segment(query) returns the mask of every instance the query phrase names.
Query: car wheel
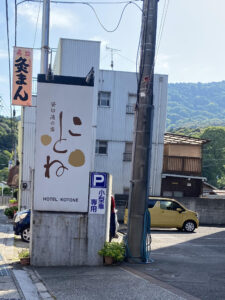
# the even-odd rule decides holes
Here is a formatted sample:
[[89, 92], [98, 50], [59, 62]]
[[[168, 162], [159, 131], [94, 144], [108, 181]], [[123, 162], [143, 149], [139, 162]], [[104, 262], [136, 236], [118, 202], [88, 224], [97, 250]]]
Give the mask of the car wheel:
[[194, 231], [196, 226], [194, 222], [190, 220], [185, 222], [183, 227], [186, 232], [193, 232]]
[[21, 237], [23, 241], [28, 242], [30, 242], [30, 228], [27, 228], [23, 229], [23, 230], [21, 234]]

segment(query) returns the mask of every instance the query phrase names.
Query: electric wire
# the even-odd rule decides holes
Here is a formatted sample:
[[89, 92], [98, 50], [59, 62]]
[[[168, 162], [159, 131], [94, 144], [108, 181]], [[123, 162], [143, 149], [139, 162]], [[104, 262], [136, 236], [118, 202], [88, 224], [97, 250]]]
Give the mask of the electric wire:
[[9, 91], [10, 107], [10, 112], [12, 118], [12, 112], [11, 97], [12, 93], [11, 88], [11, 66], [10, 55], [10, 51], [9, 34], [9, 27], [8, 10], [8, 0], [5, 0], [6, 16], [6, 22], [7, 36], [7, 40], [8, 56], [8, 64], [9, 80]]
[[158, 36], [158, 41], [156, 47], [154, 60], [152, 68], [150, 75], [150, 77], [153, 76], [154, 69], [158, 56], [158, 54], [160, 46], [161, 41], [164, 28], [167, 15], [169, 6], [169, 0], [165, 0], [162, 16], [161, 20], [159, 33]]
[[169, 5], [170, 4], [169, 0], [168, 0], [164, 2], [164, 5], [162, 17], [160, 26], [158, 39], [156, 49], [155, 61], [157, 60], [159, 49], [162, 37], [165, 24], [168, 11]]
[[37, 18], [35, 31], [33, 45], [33, 50], [35, 45], [37, 32], [39, 18], [41, 5], [41, 1], [39, 4], [39, 5]]
[[15, 0], [15, 47], [17, 44], [17, 0]]
[[134, 61], [118, 53], [115, 54], [118, 55], [122, 58], [128, 61], [133, 64], [136, 64]]
[[[86, 5], [91, 8], [91, 9], [96, 17], [96, 18], [100, 25], [106, 32], [111, 33], [115, 32], [118, 28], [119, 27], [122, 20], [123, 15], [127, 7], [132, 4], [136, 6], [138, 9], [142, 11], [141, 7], [138, 4], [134, 3], [138, 1], [134, 0], [136, 1], [129, 1], [111, 2], [77, 2], [72, 2], [66, 1], [68, 2], [60, 1], [56, 1], [52, 0], [51, 3], [58, 4], [81, 4]], [[125, 3], [124, 7], [123, 8], [117, 24], [113, 29], [108, 29], [104, 26], [99, 17], [94, 7], [92, 6], [95, 4], [123, 4]], [[36, 2], [40, 3], [43, 1], [31, 0], [24, 0], [17, 4], [20, 4], [24, 2]]]
[[[159, 49], [161, 41], [164, 28], [167, 15], [169, 6], [169, 0], [165, 0], [164, 4], [161, 21], [160, 24], [158, 36], [158, 42], [156, 48], [154, 59], [152, 67], [150, 74], [150, 79], [153, 75], [154, 69], [156, 61], [157, 61]], [[138, 59], [140, 47], [141, 38], [139, 41], [139, 43], [138, 50], [136, 60], [136, 70], [138, 81], [137, 79], [138, 84], [138, 88], [137, 105], [139, 102], [139, 98], [140, 86], [141, 82], [140, 81], [142, 77], [143, 73], [143, 68], [139, 75], [138, 74], [137, 67], [138, 63]], [[143, 37], [145, 33], [144, 33], [146, 29], [144, 29], [140, 36], [140, 38], [143, 34]], [[143, 50], [143, 55], [145, 58], [145, 50]], [[145, 37], [145, 42], [146, 40], [146, 35]], [[144, 62], [143, 60], [143, 64], [144, 66]], [[148, 21], [144, 22], [147, 23], [147, 22]], [[142, 64], [141, 62], [140, 64]]]
[[[104, 26], [99, 17], [95, 9], [92, 4], [91, 4], [87, 2], [82, 2], [80, 3], [86, 5], [90, 7], [94, 13], [100, 25], [106, 32], [111, 33], [115, 32], [117, 30], [121, 23], [123, 15], [126, 9], [130, 4], [134, 4], [137, 7], [142, 11], [142, 9], [134, 2], [130, 1], [126, 3], [123, 8], [117, 24], [113, 29], [108, 29]], [[59, 3], [61, 2], [56, 2]]]
[[[136, 110], [139, 103], [141, 80], [143, 75], [145, 59], [145, 49], [144, 45], [146, 45], [147, 33], [147, 26], [149, 14], [146, 16], [144, 14], [144, 9], [143, 12], [143, 18], [141, 32], [139, 40], [138, 52], [138, 54], [140, 50], [141, 48], [142, 53], [139, 70], [139, 74], [137, 71], [137, 80], [138, 78], [137, 85], [137, 99]], [[148, 1], [146, 11], [150, 10], [149, 9], [150, 1]], [[144, 20], [145, 16], [146, 18], [147, 17], [147, 20]], [[139, 53], [136, 58], [137, 59], [138, 59]], [[136, 64], [137, 62], [137, 61], [136, 59]], [[141, 44], [142, 42], [142, 46]]]
[[[90, 2], [88, 1], [60, 1], [52, 0], [49, 2], [56, 4], [84, 4], [88, 3], [96, 5], [111, 5], [124, 4], [132, 2], [134, 3], [137, 2], [142, 2], [142, 0], [138, 0], [124, 1], [114, 1], [116, 2], [109, 1], [105, 2], [107, 1], [100, 2], [100, 1], [95, 2], [97, 1]], [[19, 3], [18, 4], [18, 5], [23, 3], [26, 2], [43, 3], [43, 0], [24, 0]]]
[[6, 103], [2, 97], [1, 98], [1, 102], [2, 104], [1, 105], [4, 109], [8, 116], [9, 114], [10, 116], [10, 110], [6, 104]]

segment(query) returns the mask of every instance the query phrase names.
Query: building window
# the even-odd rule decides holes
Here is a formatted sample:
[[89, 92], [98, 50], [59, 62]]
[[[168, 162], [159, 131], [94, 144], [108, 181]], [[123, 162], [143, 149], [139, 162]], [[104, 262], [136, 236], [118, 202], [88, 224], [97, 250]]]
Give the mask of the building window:
[[126, 106], [126, 113], [129, 114], [134, 114], [135, 110], [135, 106], [137, 101], [137, 95], [135, 94], [128, 94], [128, 104]]
[[110, 92], [106, 92], [100, 91], [98, 94], [98, 106], [104, 107], [108, 107], [110, 106], [110, 102], [111, 94]]
[[123, 161], [131, 161], [132, 159], [132, 147], [133, 143], [131, 142], [125, 142], [125, 152], [123, 154]]
[[123, 190], [123, 194], [128, 195], [129, 195], [129, 190], [131, 190], [127, 187], [124, 187]]
[[108, 143], [107, 141], [97, 140], [96, 141], [96, 146], [95, 153], [98, 154], [107, 154], [108, 150], [107, 152], [108, 148]]

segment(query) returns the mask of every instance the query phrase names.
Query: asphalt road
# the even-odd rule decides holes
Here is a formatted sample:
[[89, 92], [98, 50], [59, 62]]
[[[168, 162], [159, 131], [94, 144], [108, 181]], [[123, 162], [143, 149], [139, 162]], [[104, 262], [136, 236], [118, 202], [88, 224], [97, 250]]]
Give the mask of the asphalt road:
[[225, 227], [200, 227], [193, 233], [180, 232], [176, 230], [152, 230], [152, 248], [151, 257], [155, 262], [146, 265], [133, 265], [132, 268], [149, 275], [174, 287], [178, 288], [191, 295], [203, 299], [218, 300], [225, 299]]

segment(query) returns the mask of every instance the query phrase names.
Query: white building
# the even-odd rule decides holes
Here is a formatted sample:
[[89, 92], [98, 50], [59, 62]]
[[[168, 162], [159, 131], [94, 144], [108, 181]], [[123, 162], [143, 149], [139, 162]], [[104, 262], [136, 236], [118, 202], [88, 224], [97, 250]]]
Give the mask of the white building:
[[[107, 172], [113, 175], [113, 194], [119, 194], [128, 193], [130, 184], [131, 172], [132, 146], [134, 126], [134, 107], [136, 102], [137, 84], [137, 78], [136, 73], [132, 72], [113, 71], [99, 70], [100, 46], [100, 42], [64, 39], [60, 39], [54, 66], [54, 74], [59, 75], [85, 77], [93, 66], [95, 73], [95, 84], [93, 120], [93, 133], [92, 137], [93, 145], [92, 170], [98, 171]], [[154, 124], [151, 171], [155, 174], [151, 176], [150, 185], [152, 195], [160, 195], [161, 189], [161, 178], [163, 158], [163, 141], [165, 129], [167, 100], [167, 87], [168, 79], [167, 75], [154, 75]], [[32, 146], [31, 142], [33, 140], [29, 134], [29, 138], [23, 137], [23, 145], [31, 144], [28, 148], [30, 153], [23, 148], [23, 155], [27, 157], [33, 155]], [[26, 157], [23, 161], [29, 163], [20, 167], [29, 170], [33, 168], [29, 162], [34, 160]], [[29, 197], [26, 190], [26, 203], [23, 203], [23, 189], [21, 189], [21, 205], [23, 208], [27, 207], [27, 203]], [[21, 177], [21, 182], [20, 186], [23, 186], [26, 180]], [[29, 110], [29, 108], [24, 108], [24, 110]]]
[[[136, 73], [115, 71], [102, 71], [101, 69], [99, 78], [98, 95], [97, 122], [95, 161], [95, 171], [107, 171], [113, 175], [113, 192], [117, 194], [124, 194], [128, 193], [130, 184], [131, 173], [132, 146], [134, 127], [134, 110], [137, 97], [137, 80]], [[155, 75], [154, 80], [154, 99], [155, 107], [153, 143], [154, 144], [152, 154], [154, 160], [152, 166], [152, 170], [154, 170], [154, 176], [150, 183], [151, 189], [151, 194], [160, 195], [161, 183], [161, 178], [163, 151], [163, 143], [165, 127], [167, 96], [167, 76], [163, 75]], [[160, 106], [163, 102], [164, 106]], [[157, 150], [155, 147], [157, 144]]]

